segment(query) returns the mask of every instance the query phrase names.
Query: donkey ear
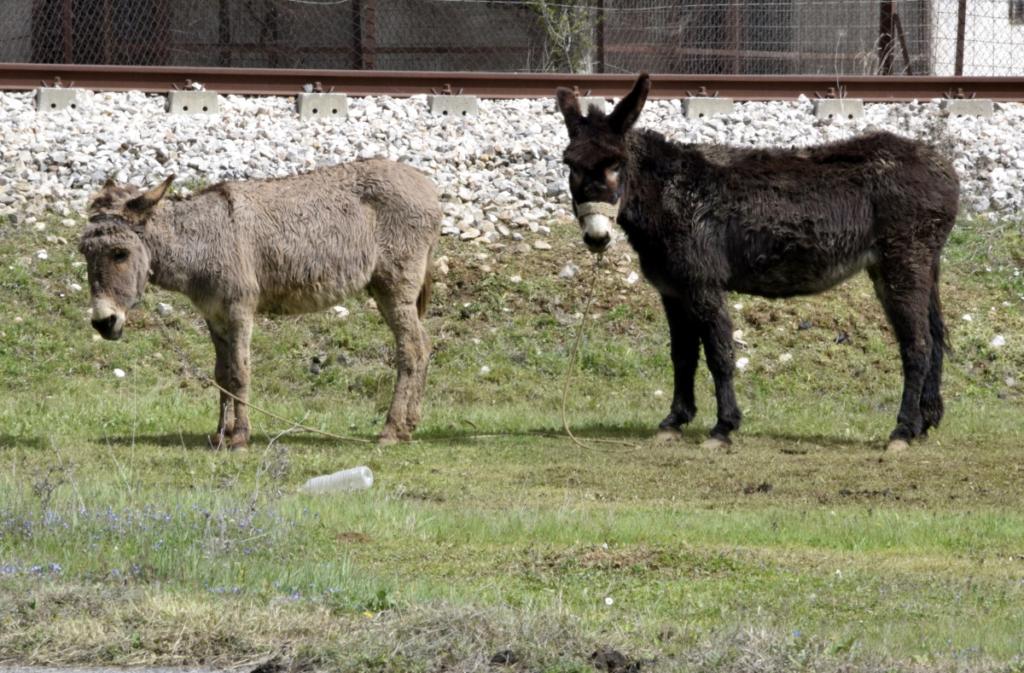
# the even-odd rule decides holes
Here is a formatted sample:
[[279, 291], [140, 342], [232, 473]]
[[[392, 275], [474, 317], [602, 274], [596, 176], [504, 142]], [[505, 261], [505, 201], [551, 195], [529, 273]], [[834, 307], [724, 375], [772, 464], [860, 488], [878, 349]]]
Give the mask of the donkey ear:
[[108, 189], [113, 187], [117, 184], [113, 176], [109, 176], [104, 182], [102, 186], [103, 189]]
[[155, 206], [165, 195], [176, 176], [172, 174], [166, 178], [163, 182], [145, 193], [127, 202], [126, 207], [131, 210], [138, 212], [143, 212], [148, 210]]
[[571, 89], [560, 87], [556, 91], [556, 98], [558, 106], [564, 118], [570, 138], [574, 137], [583, 118], [580, 108], [578, 99]]
[[651, 86], [649, 75], [645, 72], [640, 74], [632, 90], [621, 100], [608, 117], [609, 124], [613, 131], [622, 134], [630, 130], [637, 120], [644, 106]]

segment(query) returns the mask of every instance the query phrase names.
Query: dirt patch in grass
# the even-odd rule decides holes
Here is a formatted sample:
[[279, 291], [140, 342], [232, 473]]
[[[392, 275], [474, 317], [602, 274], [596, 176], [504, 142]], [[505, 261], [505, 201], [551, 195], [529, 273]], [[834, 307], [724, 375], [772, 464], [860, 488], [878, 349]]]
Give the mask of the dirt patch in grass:
[[373, 540], [369, 535], [359, 532], [347, 531], [345, 532], [339, 533], [335, 536], [338, 541], [344, 543], [349, 544], [353, 543], [358, 544], [364, 544], [369, 543]]
[[[133, 589], [115, 591], [92, 587], [52, 587], [41, 584], [15, 587], [0, 582], [0, 664], [51, 666], [196, 666], [252, 671], [318, 671], [406, 673], [412, 671], [480, 672], [489, 670], [570, 672], [601, 671], [743, 673], [788, 673], [795, 670], [873, 673], [885, 671], [982, 673], [1018, 670], [976, 658], [893, 661], [865, 652], [855, 637], [839, 642], [820, 641], [796, 632], [787, 634], [755, 628], [705, 634], [681, 624], [665, 624], [656, 636], [657, 648], [636, 651], [624, 646], [629, 623], [600, 634], [589, 634], [566, 612], [537, 612], [495, 607], [484, 609], [435, 604], [342, 617], [314, 606], [281, 604], [265, 606], [243, 600], [207, 602], [190, 597]], [[32, 613], [45, 609], [53, 628], [43, 628]]]

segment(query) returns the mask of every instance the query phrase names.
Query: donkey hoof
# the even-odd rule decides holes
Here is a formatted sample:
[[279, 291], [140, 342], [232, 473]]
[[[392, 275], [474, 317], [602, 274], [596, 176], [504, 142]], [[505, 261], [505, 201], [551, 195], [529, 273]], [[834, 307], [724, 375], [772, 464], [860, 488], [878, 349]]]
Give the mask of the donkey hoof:
[[731, 445], [731, 442], [717, 437], [711, 437], [701, 443], [701, 448], [705, 450], [717, 450], [727, 448]]
[[207, 440], [210, 448], [214, 450], [227, 449], [231, 439], [231, 435], [218, 432], [207, 436]]
[[397, 430], [390, 427], [386, 427], [377, 438], [377, 444], [382, 447], [389, 447], [402, 441], [408, 441], [413, 438], [412, 434], [405, 430]]
[[909, 449], [909, 443], [903, 439], [892, 439], [887, 443], [886, 451], [890, 453], [900, 453]]
[[683, 435], [680, 429], [672, 427], [664, 427], [659, 428], [654, 441], [661, 443], [667, 443], [677, 441], [682, 439]]

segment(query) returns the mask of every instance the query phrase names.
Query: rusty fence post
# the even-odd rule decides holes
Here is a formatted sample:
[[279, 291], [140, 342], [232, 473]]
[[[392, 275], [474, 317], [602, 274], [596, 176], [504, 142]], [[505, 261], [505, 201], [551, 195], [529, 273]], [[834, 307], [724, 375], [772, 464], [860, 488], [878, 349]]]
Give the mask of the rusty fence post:
[[102, 7], [102, 47], [103, 63], [108, 65], [113, 63], [112, 56], [112, 34], [110, 10], [110, 0], [103, 0]]
[[741, 8], [738, 0], [733, 0], [730, 4], [727, 11], [727, 21], [730, 31], [730, 50], [732, 53], [732, 74], [740, 74], [740, 60], [741, 32], [740, 26], [741, 18]]
[[73, 15], [72, 0], [64, 0], [62, 4], [62, 35], [64, 63], [69, 64], [74, 63], [73, 54]]
[[219, 62], [222, 67], [227, 67], [231, 65], [231, 20], [229, 0], [219, 0], [218, 13], [218, 40], [220, 47], [219, 58]]
[[891, 75], [893, 66], [893, 27], [894, 4], [893, 0], [881, 0], [879, 15], [879, 30], [878, 47], [879, 69], [879, 75]]
[[376, 65], [377, 39], [376, 0], [357, 0], [353, 4], [353, 17], [355, 34], [356, 68], [364, 70], [375, 69]]
[[966, 0], [959, 0], [958, 5], [956, 45], [954, 75], [958, 77], [963, 76], [964, 54], [965, 33], [966, 23]]

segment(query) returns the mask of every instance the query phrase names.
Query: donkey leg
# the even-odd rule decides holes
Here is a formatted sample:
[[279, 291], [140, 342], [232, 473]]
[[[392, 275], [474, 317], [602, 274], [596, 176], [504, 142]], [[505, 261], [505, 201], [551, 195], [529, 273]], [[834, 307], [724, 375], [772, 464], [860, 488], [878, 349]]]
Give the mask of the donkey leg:
[[933, 283], [929, 297], [928, 320], [932, 342], [930, 366], [924, 382], [920, 405], [923, 423], [922, 436], [929, 428], [938, 426], [943, 416], [944, 406], [941, 394], [941, 382], [944, 356], [947, 340], [947, 334], [942, 315], [938, 281], [938, 262], [936, 262], [933, 277]]
[[889, 450], [905, 449], [910, 440], [921, 435], [924, 429], [921, 404], [925, 381], [930, 372], [933, 341], [929, 326], [929, 297], [931, 293], [931, 283], [924, 279], [914, 277], [913, 268], [894, 264], [880, 269], [869, 268], [869, 274], [874, 282], [876, 293], [881, 301], [899, 344], [904, 380], [903, 392], [896, 427], [890, 435]]
[[248, 407], [250, 376], [250, 345], [253, 322], [253, 314], [236, 311], [234, 315], [228, 319], [208, 322], [216, 344], [219, 339], [223, 345], [218, 347], [218, 364], [221, 360], [219, 349], [223, 348], [224, 356], [218, 383], [235, 397], [222, 394], [222, 410], [226, 402], [225, 398], [229, 399], [234, 412], [234, 421], [230, 434], [230, 449], [240, 449], [246, 446], [250, 437], [250, 429]]
[[420, 363], [417, 375], [413, 382], [408, 398], [406, 414], [406, 425], [410, 433], [414, 431], [419, 424], [422, 417], [422, 401], [426, 386], [431, 346], [429, 337], [426, 331], [422, 326], [422, 320], [416, 317], [420, 325], [419, 352], [416, 360]]
[[[425, 377], [426, 361], [425, 343], [426, 335], [419, 320], [414, 296], [404, 301], [385, 291], [377, 289], [374, 293], [379, 309], [394, 335], [396, 346], [396, 379], [394, 393], [385, 424], [379, 438], [380, 443], [388, 444], [411, 439], [410, 421], [418, 421], [421, 389], [417, 383]], [[410, 419], [410, 408], [414, 416]]]
[[419, 352], [416, 360], [419, 364], [418, 373], [410, 390], [407, 404], [406, 417], [406, 424], [410, 432], [414, 431], [420, 422], [422, 402], [426, 387], [431, 347], [430, 337], [424, 325], [424, 319], [429, 301], [432, 282], [432, 275], [431, 263], [433, 252], [431, 247], [422, 261], [422, 266], [408, 272], [414, 281], [420, 281], [420, 287], [416, 297], [416, 304], [417, 310], [415, 324], [417, 328]]
[[671, 355], [674, 373], [674, 392], [670, 412], [659, 425], [658, 438], [666, 440], [680, 437], [679, 427], [692, 421], [696, 414], [696, 407], [694, 389], [694, 379], [699, 357], [699, 345], [700, 339], [697, 327], [689, 317], [689, 312], [680, 299], [661, 295], [669, 326], [671, 343]]
[[246, 447], [250, 438], [249, 408], [248, 404], [249, 400], [251, 373], [250, 362], [250, 349], [253, 320], [252, 314], [240, 319], [235, 336], [234, 349], [232, 361], [233, 382], [235, 383], [236, 395], [239, 399], [235, 401], [235, 424], [233, 430], [231, 445], [232, 450]]
[[[234, 426], [234, 402], [229, 395], [222, 391], [218, 391], [220, 404], [218, 425], [216, 432], [210, 435], [208, 439], [212, 448], [217, 449], [224, 448], [230, 440]], [[221, 388], [227, 389], [230, 384], [228, 375], [229, 367], [229, 345], [227, 339], [222, 332], [218, 330], [213, 321], [206, 321], [215, 348], [216, 358], [214, 373], [214, 379]]]
[[729, 434], [740, 427], [742, 415], [737, 403], [733, 386], [734, 363], [732, 323], [725, 306], [724, 295], [720, 292], [711, 297], [704, 298], [696, 305], [695, 309], [700, 317], [700, 336], [704, 346], [705, 356], [715, 384], [717, 408], [717, 422], [710, 434], [710, 439], [703, 444], [707, 448], [714, 448], [731, 443]]

